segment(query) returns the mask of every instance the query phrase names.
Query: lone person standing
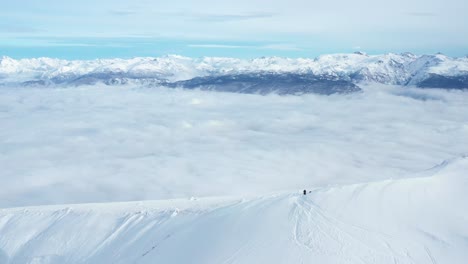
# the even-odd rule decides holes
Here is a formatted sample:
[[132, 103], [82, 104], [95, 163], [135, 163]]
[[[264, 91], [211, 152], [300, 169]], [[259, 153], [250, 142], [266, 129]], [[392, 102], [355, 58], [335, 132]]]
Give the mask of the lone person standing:
[[305, 191], [304, 189], [303, 194], [306, 195], [307, 193], [306, 189]]

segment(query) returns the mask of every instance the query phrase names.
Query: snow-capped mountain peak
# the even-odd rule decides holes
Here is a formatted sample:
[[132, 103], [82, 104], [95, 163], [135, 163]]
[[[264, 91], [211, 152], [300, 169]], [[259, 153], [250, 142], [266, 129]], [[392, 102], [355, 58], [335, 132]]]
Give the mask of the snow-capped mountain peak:
[[441, 84], [440, 78], [448, 78], [458, 84], [457, 88], [468, 86], [463, 80], [468, 73], [468, 58], [453, 58], [440, 54], [419, 56], [409, 53], [395, 54], [369, 55], [361, 52], [349, 54], [333, 54], [323, 55], [313, 59], [303, 58], [265, 57], [251, 59], [245, 59], [218, 57], [189, 58], [177, 55], [169, 55], [157, 58], [147, 57], [140, 57], [128, 59], [65, 60], [48, 58], [37, 58], [16, 60], [9, 57], [2, 57], [0, 61], [0, 84], [55, 84], [65, 85], [70, 84], [77, 85], [101, 82], [114, 84], [116, 79], [120, 83], [134, 82], [141, 83], [162, 83], [182, 81], [200, 77], [263, 73], [286, 74], [298, 74], [318, 76], [324, 76], [354, 83], [367, 82], [375, 82], [389, 84], [421, 86], [424, 82], [429, 86], [427, 80], [436, 76]]

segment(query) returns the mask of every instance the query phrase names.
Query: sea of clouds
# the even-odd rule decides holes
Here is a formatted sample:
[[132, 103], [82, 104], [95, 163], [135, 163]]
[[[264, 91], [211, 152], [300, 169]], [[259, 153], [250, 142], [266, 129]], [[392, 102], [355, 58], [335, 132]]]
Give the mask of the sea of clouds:
[[391, 178], [410, 177], [445, 160], [468, 153], [468, 92], [375, 85], [368, 85], [361, 93], [329, 96], [311, 95], [296, 96], [256, 95], [158, 88], [96, 86], [65, 88], [34, 88], [0, 87], [0, 207], [68, 203], [101, 202], [207, 196], [252, 194], [372, 181]]

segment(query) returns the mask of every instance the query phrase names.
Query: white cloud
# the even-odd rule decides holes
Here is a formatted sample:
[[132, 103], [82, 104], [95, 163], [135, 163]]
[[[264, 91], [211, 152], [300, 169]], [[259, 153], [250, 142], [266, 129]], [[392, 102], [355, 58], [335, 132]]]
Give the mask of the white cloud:
[[189, 44], [188, 47], [197, 48], [205, 48], [226, 49], [255, 49], [262, 50], [260, 49], [276, 50], [280, 50], [297, 51], [301, 50], [301, 49], [294, 45], [290, 44], [285, 44], [279, 43], [281, 44], [276, 44], [254, 45], [237, 45], [215, 44]]
[[113, 201], [255, 193], [293, 189], [322, 185], [362, 182], [399, 177], [433, 166], [442, 160], [466, 153], [468, 144], [467, 93], [380, 87], [371, 86], [363, 93], [344, 96], [269, 96], [163, 89], [103, 87], [56, 89], [23, 89], [3, 87], [0, 91], [0, 166], [2, 170], [0, 177], [0, 206], [55, 203]]
[[303, 49], [291, 44], [269, 44], [259, 47], [262, 49], [280, 50], [298, 51]]
[[464, 22], [468, 7], [463, 0], [427, 0], [378, 2], [367, 0], [349, 1], [335, 0], [319, 3], [302, 0], [282, 1], [244, 0], [220, 3], [212, 0], [166, 2], [143, 1], [97, 1], [85, 0], [78, 2], [48, 0], [39, 2], [30, 0], [25, 3], [7, 4], [0, 13], [10, 28], [23, 23], [47, 30], [46, 32], [19, 32], [8, 33], [16, 36], [83, 37], [97, 37], [101, 36], [118, 37], [133, 35], [151, 36], [158, 38], [167, 38], [209, 40], [265, 41], [280, 42], [293, 39], [302, 40], [301, 47], [305, 44], [322, 43], [325, 47], [331, 43], [343, 43], [343, 50], [357, 41], [373, 49], [397, 47], [401, 45], [412, 47], [418, 43], [418, 47], [455, 45], [462, 46], [467, 44], [468, 28]]
[[256, 48], [255, 46], [237, 45], [233, 45], [215, 44], [189, 44], [188, 47], [197, 48], [213, 48], [218, 49], [216, 48], [225, 49], [247, 49]]

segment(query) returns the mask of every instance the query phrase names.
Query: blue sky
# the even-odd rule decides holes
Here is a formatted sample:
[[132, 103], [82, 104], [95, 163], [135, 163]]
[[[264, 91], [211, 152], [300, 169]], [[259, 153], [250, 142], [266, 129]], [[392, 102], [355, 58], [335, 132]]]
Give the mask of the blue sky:
[[70, 59], [86, 59], [115, 57], [158, 56], [169, 54], [178, 54], [193, 57], [210, 56], [250, 57], [271, 56], [312, 57], [326, 53], [349, 52], [359, 50], [371, 53], [401, 52], [410, 51], [418, 54], [440, 52], [453, 56], [463, 56], [468, 54], [468, 1], [462, 0], [396, 0], [392, 1], [360, 0], [351, 1], [337, 0], [319, 1], [294, 0], [284, 1], [249, 0], [225, 1], [200, 0], [196, 1], [181, 0], [165, 1], [133, 0], [93, 0], [69, 1], [47, 0], [22, 0], [3, 3], [0, 12], [0, 55], [17, 58], [46, 56]]

